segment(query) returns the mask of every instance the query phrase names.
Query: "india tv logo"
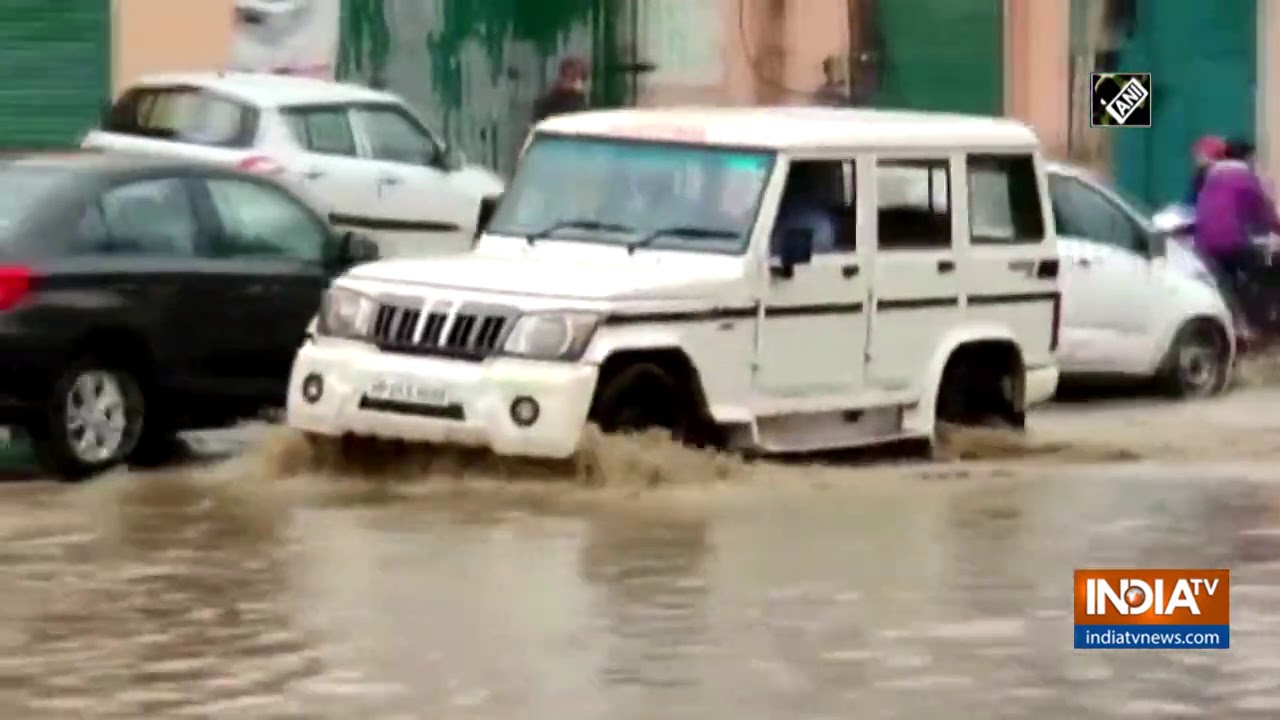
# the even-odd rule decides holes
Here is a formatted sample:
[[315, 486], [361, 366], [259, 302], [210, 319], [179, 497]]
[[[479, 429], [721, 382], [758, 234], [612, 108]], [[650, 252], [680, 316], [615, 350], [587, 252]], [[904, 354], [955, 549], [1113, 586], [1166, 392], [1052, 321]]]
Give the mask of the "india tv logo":
[[1074, 573], [1074, 599], [1075, 649], [1225, 649], [1230, 647], [1230, 571], [1225, 569], [1082, 569]]

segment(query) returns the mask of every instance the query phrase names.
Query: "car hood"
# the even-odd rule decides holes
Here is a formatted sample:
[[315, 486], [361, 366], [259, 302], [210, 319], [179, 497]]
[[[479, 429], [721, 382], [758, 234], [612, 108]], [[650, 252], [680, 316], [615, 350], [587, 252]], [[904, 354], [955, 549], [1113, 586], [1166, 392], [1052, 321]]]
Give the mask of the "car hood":
[[354, 267], [347, 275], [350, 280], [433, 287], [442, 289], [530, 298], [537, 301], [556, 300], [615, 301], [630, 300], [675, 300], [714, 297], [736, 285], [741, 286], [743, 264], [741, 258], [643, 250], [631, 256], [619, 247], [595, 247], [578, 243], [560, 243], [569, 247], [534, 247], [512, 252], [474, 251], [456, 255], [425, 258], [388, 259]]

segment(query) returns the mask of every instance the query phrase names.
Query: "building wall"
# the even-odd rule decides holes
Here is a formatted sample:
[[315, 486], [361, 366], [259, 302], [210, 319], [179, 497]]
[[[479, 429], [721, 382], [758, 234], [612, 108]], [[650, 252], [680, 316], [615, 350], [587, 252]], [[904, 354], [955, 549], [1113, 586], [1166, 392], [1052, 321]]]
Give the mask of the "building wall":
[[224, 69], [229, 66], [234, 15], [234, 0], [112, 0], [112, 87], [116, 95], [139, 75], [158, 72]]
[[1005, 101], [1006, 113], [1033, 125], [1048, 153], [1055, 158], [1066, 159], [1069, 134], [1070, 36], [1070, 0], [1005, 0]]
[[[706, 4], [677, 0], [638, 0], [636, 4], [636, 57], [656, 64], [656, 70], [641, 76], [635, 101], [642, 105], [705, 103], [736, 104], [803, 102], [822, 82], [821, 60], [830, 55], [844, 56], [849, 47], [848, 0], [706, 0]], [[230, 64], [235, 0], [113, 0], [113, 87], [117, 91], [138, 75], [153, 72], [228, 68]], [[1005, 0], [1005, 111], [1034, 125], [1051, 154], [1065, 154], [1068, 124], [1069, 0]], [[1271, 53], [1280, 73], [1279, 48]], [[1280, 27], [1280, 12], [1274, 12], [1270, 21]]]
[[1259, 90], [1256, 103], [1258, 159], [1264, 173], [1271, 181], [1273, 196], [1280, 188], [1280, 138], [1280, 89], [1274, 84], [1280, 81], [1280, 43], [1269, 42], [1269, 39], [1280, 37], [1280, 7], [1272, 0], [1266, 0], [1258, 3], [1259, 16], [1257, 41], [1258, 57], [1257, 86]]

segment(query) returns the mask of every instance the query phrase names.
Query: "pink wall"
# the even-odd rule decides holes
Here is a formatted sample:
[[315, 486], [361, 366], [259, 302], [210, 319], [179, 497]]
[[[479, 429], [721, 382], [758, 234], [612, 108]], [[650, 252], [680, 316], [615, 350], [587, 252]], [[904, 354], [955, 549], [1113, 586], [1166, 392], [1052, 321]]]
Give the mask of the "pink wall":
[[1053, 156], [1065, 159], [1068, 145], [1069, 111], [1068, 93], [1070, 80], [1070, 0], [1004, 0], [1005, 23], [1005, 107], [1007, 114], [1027, 122], [1036, 129], [1047, 152]]
[[234, 3], [230, 0], [112, 0], [112, 78], [113, 92], [117, 93], [139, 75], [160, 72], [220, 69], [229, 66]]

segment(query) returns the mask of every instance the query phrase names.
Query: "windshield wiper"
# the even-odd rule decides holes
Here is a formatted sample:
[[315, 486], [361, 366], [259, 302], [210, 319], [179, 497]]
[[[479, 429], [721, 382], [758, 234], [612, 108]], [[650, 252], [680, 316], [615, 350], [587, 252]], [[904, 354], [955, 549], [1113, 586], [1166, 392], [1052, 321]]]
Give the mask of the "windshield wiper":
[[741, 233], [730, 230], [697, 226], [671, 226], [656, 229], [639, 238], [627, 244], [629, 254], [638, 249], [646, 247], [658, 239], [665, 236], [680, 236], [694, 238], [719, 239], [739, 238]]
[[546, 238], [556, 231], [567, 228], [579, 229], [592, 231], [630, 232], [634, 229], [628, 226], [615, 223], [603, 222], [590, 219], [570, 219], [557, 221], [542, 229], [526, 236], [527, 244], [532, 245], [538, 240]]

